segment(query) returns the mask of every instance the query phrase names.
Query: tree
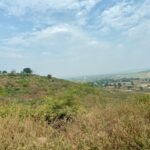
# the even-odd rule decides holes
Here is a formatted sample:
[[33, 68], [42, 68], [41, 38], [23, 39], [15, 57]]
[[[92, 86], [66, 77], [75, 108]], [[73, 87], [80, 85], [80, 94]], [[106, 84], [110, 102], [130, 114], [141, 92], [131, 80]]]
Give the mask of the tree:
[[122, 85], [119, 81], [118, 86], [118, 88], [121, 88]]
[[132, 86], [127, 86], [128, 90], [131, 90], [132, 88]]
[[7, 74], [7, 71], [5, 70], [1, 72], [3, 73], [1, 74]]
[[114, 84], [114, 88], [117, 88], [117, 86], [115, 82]]
[[104, 85], [104, 87], [110, 86], [109, 85], [109, 83], [107, 81]]
[[24, 68], [22, 72], [24, 74], [32, 74], [33, 70], [32, 72], [31, 68]]
[[48, 79], [52, 79], [52, 75], [48, 74], [47, 77]]
[[131, 80], [131, 85], [134, 86], [134, 82], [132, 81]]

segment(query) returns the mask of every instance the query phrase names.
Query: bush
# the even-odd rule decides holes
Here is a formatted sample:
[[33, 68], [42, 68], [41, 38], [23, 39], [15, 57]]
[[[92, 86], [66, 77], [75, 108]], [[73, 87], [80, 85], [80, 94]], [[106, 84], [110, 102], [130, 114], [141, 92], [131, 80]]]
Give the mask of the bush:
[[49, 124], [54, 122], [57, 121], [61, 120], [68, 121], [73, 119], [73, 118], [76, 114], [78, 110], [78, 109], [76, 104], [72, 102], [72, 104], [67, 100], [62, 99], [61, 101], [61, 99], [59, 100], [55, 99], [47, 98], [47, 104], [46, 104], [44, 117], [45, 121], [49, 123]]
[[139, 103], [145, 103], [149, 101], [150, 101], [150, 95], [137, 95], [136, 97], [135, 95], [135, 100]]
[[48, 74], [47, 77], [48, 79], [52, 79], [52, 75]]
[[19, 118], [23, 118], [30, 117], [36, 120], [46, 121], [49, 124], [62, 120], [65, 122], [73, 119], [77, 113], [78, 109], [77, 105], [76, 104], [72, 102], [72, 103], [67, 100], [62, 99], [62, 100], [53, 99], [48, 97], [44, 98], [46, 99], [41, 100], [31, 101], [32, 102], [28, 101], [26, 102], [16, 101], [7, 105], [0, 107], [0, 117], [4, 117], [14, 115], [14, 114], [18, 116]]
[[5, 74], [3, 75], [7, 74], [7, 72], [5, 69], [3, 72], [2, 70], [2, 74]]
[[32, 74], [33, 70], [32, 72], [31, 68], [24, 68], [22, 72], [22, 74]]

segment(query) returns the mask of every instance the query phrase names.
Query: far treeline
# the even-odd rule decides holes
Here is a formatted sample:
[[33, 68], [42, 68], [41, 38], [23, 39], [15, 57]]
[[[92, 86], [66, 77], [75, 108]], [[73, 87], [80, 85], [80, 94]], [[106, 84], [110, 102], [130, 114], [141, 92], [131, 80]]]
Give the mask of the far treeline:
[[[1, 71], [0, 70], [0, 75], [8, 75], [12, 76], [17, 75], [32, 75], [33, 74], [33, 70], [32, 69], [27, 67], [28, 68], [22, 68], [24, 69], [20, 72], [16, 72], [16, 70], [13, 70], [9, 72], [5, 70]], [[52, 78], [52, 75], [48, 74], [47, 76], [48, 78]]]

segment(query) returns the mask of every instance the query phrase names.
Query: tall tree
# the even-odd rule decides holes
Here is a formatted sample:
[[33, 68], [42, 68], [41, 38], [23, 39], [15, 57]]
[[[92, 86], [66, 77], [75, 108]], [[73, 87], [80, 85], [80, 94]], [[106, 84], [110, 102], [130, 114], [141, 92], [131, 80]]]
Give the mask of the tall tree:
[[32, 72], [33, 72], [31, 68], [24, 68], [22, 72], [24, 74], [32, 74]]

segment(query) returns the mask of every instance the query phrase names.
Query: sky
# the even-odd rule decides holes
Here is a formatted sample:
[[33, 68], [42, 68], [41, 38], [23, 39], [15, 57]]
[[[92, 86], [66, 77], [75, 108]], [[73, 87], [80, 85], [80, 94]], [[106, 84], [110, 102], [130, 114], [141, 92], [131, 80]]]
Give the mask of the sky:
[[42, 75], [51, 74], [56, 77], [73, 77], [77, 76], [103, 74], [119, 72], [131, 70], [150, 68], [150, 0], [0, 0], [0, 70], [14, 70], [19, 71], [26, 67], [32, 68], [34, 72]]

